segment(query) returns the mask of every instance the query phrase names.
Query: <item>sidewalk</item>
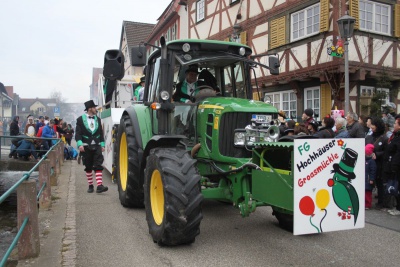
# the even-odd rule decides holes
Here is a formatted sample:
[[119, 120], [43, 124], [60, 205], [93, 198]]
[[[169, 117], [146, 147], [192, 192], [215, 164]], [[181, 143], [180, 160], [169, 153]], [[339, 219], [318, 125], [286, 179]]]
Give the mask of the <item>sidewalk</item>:
[[39, 217], [40, 239], [40, 253], [39, 257], [31, 259], [19, 261], [17, 266], [31, 266], [35, 267], [52, 266], [75, 266], [76, 250], [75, 206], [75, 178], [78, 172], [82, 174], [83, 165], [78, 165], [77, 160], [65, 160], [61, 169], [61, 173], [58, 178], [58, 186], [52, 186], [52, 206], [47, 210], [39, 210]]

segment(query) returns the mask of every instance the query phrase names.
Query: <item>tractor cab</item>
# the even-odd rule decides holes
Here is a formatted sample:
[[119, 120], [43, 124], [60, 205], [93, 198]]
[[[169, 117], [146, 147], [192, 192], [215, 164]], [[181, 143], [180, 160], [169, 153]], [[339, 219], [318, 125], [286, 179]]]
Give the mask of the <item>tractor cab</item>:
[[[220, 103], [228, 101], [231, 105], [235, 105], [236, 99], [244, 99], [251, 100], [253, 96], [250, 71], [255, 66], [255, 62], [250, 60], [251, 49], [241, 44], [207, 40], [179, 40], [166, 43], [161, 40], [161, 47], [157, 49], [145, 60], [145, 47], [135, 47], [132, 51], [132, 65], [140, 66], [146, 63], [146, 82], [144, 96], [144, 105], [150, 106], [153, 110], [153, 132], [157, 134], [184, 135], [188, 138], [189, 146], [195, 144], [198, 138], [196, 131], [196, 113], [204, 111], [204, 106], [211, 101], [217, 104], [213, 106], [218, 110]], [[268, 67], [275, 75], [279, 66], [278, 57], [270, 64], [273, 68]], [[194, 81], [187, 81], [188, 75], [195, 76]], [[188, 84], [194, 87], [189, 89]]]

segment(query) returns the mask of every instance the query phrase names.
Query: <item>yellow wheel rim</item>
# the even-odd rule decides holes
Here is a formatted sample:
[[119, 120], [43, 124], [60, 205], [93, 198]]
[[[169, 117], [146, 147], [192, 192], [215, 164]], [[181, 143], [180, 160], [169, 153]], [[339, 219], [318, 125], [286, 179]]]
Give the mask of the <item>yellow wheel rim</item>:
[[122, 133], [120, 142], [119, 153], [119, 171], [119, 175], [120, 179], [121, 187], [123, 191], [126, 191], [127, 185], [128, 164], [128, 151], [127, 147], [126, 134]]
[[154, 170], [151, 177], [150, 190], [150, 197], [152, 213], [154, 220], [157, 225], [161, 225], [163, 221], [164, 213], [164, 198], [163, 185], [160, 172], [158, 170]]

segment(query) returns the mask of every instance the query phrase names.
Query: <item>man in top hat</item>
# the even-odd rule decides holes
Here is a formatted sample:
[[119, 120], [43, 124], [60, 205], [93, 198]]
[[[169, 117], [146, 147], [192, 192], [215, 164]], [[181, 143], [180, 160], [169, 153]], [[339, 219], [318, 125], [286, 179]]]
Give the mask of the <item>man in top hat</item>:
[[191, 103], [190, 97], [191, 98], [193, 98], [198, 92], [198, 88], [197, 80], [199, 72], [198, 71], [198, 65], [196, 64], [191, 64], [185, 72], [186, 76], [184, 81], [180, 83], [177, 84], [176, 90], [173, 96], [173, 100], [176, 102]]
[[[140, 78], [140, 82], [138, 86], [136, 88], [134, 92], [135, 100], [138, 101], [142, 101], [143, 99], [143, 95], [145, 83], [145, 78], [144, 76]], [[142, 89], [142, 94], [140, 94], [140, 92]]]
[[97, 186], [96, 192], [101, 193], [107, 191], [109, 187], [102, 185], [102, 171], [103, 169], [102, 164], [104, 160], [102, 153], [105, 146], [101, 120], [100, 118], [96, 116], [97, 112], [96, 106], [92, 99], [84, 103], [86, 114], [84, 114], [77, 119], [75, 137], [79, 151], [84, 154], [84, 162], [86, 175], [89, 186], [87, 192], [91, 194], [94, 190], [92, 172], [95, 171]]

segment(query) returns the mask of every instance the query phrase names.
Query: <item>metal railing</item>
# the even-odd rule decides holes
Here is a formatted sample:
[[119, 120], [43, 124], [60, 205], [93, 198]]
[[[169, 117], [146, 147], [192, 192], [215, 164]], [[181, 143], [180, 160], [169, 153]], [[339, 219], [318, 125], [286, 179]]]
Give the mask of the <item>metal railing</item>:
[[[54, 140], [58, 141], [52, 146], [49, 149], [34, 166], [33, 168], [22, 176], [20, 180], [19, 180], [0, 197], [0, 204], [16, 190], [24, 181], [28, 180], [31, 175], [40, 165], [44, 160], [48, 158], [48, 154], [55, 149], [56, 146], [59, 145], [62, 140], [61, 139], [43, 138], [35, 138], [45, 140], [45, 139]], [[10, 246], [4, 256], [0, 263], [0, 267], [4, 267], [12, 251], [15, 247], [28, 222], [29, 220], [28, 216], [24, 218], [24, 219], [22, 224]], [[47, 183], [44, 183], [41, 188], [36, 197], [38, 201], [44, 189], [47, 185]], [[0, 139], [6, 137], [7, 139], [7, 136], [1, 136]], [[10, 137], [15, 139], [15, 136]], [[32, 137], [26, 137], [31, 138]], [[0, 142], [1, 145], [1, 139]]]

